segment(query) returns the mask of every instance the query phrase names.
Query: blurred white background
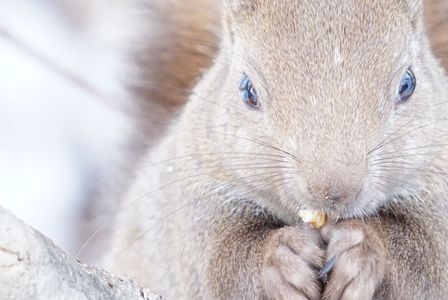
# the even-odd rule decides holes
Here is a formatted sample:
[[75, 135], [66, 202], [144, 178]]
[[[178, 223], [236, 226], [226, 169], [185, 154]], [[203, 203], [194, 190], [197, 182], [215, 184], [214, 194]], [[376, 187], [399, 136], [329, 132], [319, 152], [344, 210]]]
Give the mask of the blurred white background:
[[[15, 42], [0, 34], [0, 205], [12, 210], [19, 217], [51, 238], [70, 253], [78, 251], [77, 234], [83, 210], [92, 199], [96, 185], [112, 181], [117, 164], [125, 163], [126, 158], [123, 151], [126, 147], [133, 129], [128, 115], [116, 105], [118, 100], [120, 107], [129, 105], [123, 83], [130, 72], [126, 59], [127, 44], [131, 42], [133, 33], [132, 12], [126, 0], [0, 0], [0, 32], [14, 36]], [[86, 82], [106, 97], [99, 99], [29, 53], [24, 47], [49, 59], [56, 65]]]

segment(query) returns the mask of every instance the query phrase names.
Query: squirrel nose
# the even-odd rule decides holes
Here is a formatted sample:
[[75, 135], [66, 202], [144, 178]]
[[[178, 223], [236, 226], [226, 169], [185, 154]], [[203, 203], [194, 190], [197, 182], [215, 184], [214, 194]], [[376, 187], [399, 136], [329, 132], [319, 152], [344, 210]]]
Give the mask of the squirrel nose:
[[365, 169], [363, 164], [348, 163], [346, 164], [339, 163], [335, 164], [326, 163], [325, 160], [319, 161], [314, 161], [314, 160], [303, 167], [308, 170], [304, 172], [304, 180], [307, 187], [309, 197], [322, 204], [331, 205], [345, 205], [356, 200], [363, 186], [363, 179], [365, 175]]
[[328, 191], [324, 193], [324, 196], [325, 200], [331, 203], [334, 203], [341, 202], [342, 199], [343, 201], [343, 197], [341, 193], [336, 191]]
[[308, 188], [310, 193], [314, 199], [332, 204], [348, 203], [355, 200], [359, 189], [355, 186], [346, 186], [337, 188], [320, 185], [312, 185]]

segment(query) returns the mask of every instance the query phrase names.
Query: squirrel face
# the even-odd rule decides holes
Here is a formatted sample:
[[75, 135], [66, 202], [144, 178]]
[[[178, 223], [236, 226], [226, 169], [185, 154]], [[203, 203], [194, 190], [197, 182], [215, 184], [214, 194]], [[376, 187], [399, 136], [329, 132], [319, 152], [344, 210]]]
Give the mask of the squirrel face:
[[258, 0], [234, 1], [226, 0], [224, 5], [225, 17], [225, 29], [222, 51], [211, 70], [195, 92], [200, 116], [195, 122], [203, 122], [208, 134], [200, 142], [216, 153], [244, 153], [244, 163], [254, 168], [232, 168], [235, 162], [222, 154], [220, 158], [227, 175], [246, 192], [257, 196], [264, 205], [277, 208], [283, 215], [304, 207], [323, 211], [336, 217], [351, 217], [372, 213], [396, 196], [414, 194], [433, 167], [432, 163], [442, 157], [446, 136], [445, 122], [446, 105], [442, 95], [443, 76], [430, 51], [423, 28], [420, 1], [377, 0], [373, 1], [278, 1]]

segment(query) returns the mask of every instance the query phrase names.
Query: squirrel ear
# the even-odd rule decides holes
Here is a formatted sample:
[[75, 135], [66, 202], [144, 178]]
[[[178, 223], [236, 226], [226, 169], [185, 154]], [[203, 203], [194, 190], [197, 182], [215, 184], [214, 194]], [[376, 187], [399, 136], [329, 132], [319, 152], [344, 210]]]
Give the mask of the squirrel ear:
[[421, 0], [404, 0], [405, 3], [409, 9], [411, 13], [411, 15], [416, 16], [422, 13], [423, 7], [423, 1]]
[[234, 13], [246, 12], [255, 10], [255, 9], [257, 5], [257, 0], [223, 0], [224, 6], [226, 8], [230, 11]]
[[415, 29], [420, 29], [421, 31], [423, 27], [424, 29], [424, 22], [423, 13], [424, 7], [423, 0], [403, 0], [408, 9], [410, 17], [412, 18], [412, 23]]
[[234, 24], [246, 20], [248, 16], [252, 14], [256, 9], [258, 5], [260, 0], [223, 0], [224, 31], [224, 41], [226, 42], [233, 43], [235, 36], [235, 29]]

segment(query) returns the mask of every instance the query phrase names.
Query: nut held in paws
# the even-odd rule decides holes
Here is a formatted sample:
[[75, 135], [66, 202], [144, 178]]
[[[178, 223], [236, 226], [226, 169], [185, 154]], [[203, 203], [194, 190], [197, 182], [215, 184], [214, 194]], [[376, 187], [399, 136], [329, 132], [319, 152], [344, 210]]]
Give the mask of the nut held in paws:
[[320, 211], [316, 211], [304, 209], [300, 211], [299, 215], [304, 223], [309, 223], [316, 229], [320, 229], [326, 222], [326, 214]]

